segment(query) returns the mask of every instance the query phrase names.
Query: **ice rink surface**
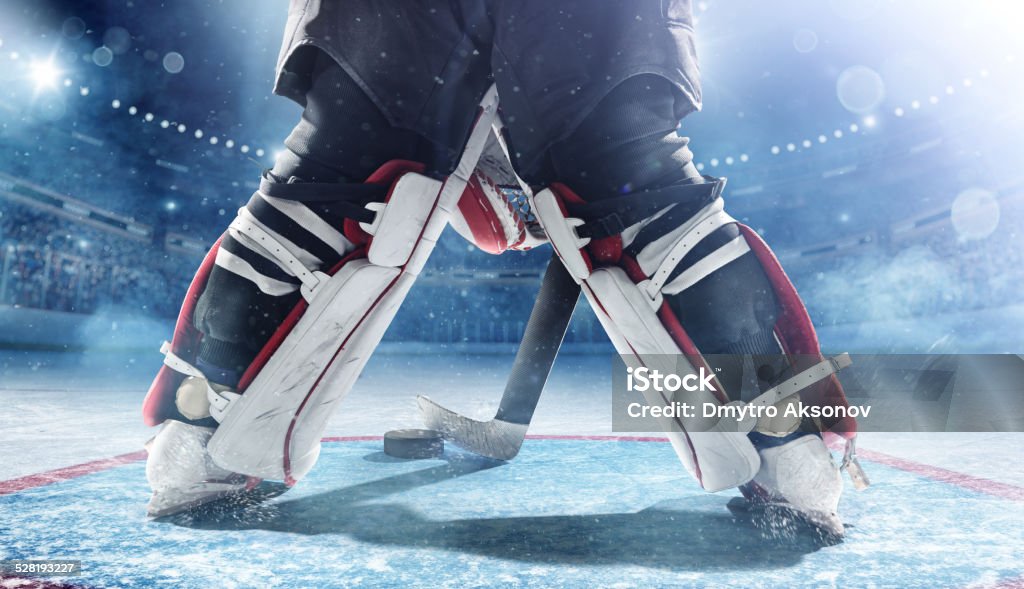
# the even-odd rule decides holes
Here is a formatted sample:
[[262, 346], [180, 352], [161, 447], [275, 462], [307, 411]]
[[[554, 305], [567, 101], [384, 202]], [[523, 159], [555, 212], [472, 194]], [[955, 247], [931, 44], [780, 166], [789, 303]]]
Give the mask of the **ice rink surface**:
[[385, 457], [378, 437], [389, 429], [419, 425], [414, 399], [420, 393], [482, 419], [495, 408], [511, 359], [509, 355], [402, 354], [393, 349], [376, 356], [329, 426], [320, 463], [311, 474], [287, 494], [268, 486], [263, 501], [215, 508], [184, 516], [147, 521], [143, 443], [156, 432], [141, 423], [139, 405], [158, 358], [154, 353], [57, 354], [7, 351], [0, 358], [0, 558], [67, 558], [83, 560], [85, 574], [61, 580], [79, 587], [158, 585], [179, 587], [324, 586], [464, 587], [477, 586], [654, 587], [658, 586], [1017, 587], [1024, 583], [1024, 474], [1020, 434], [863, 434], [862, 460], [875, 485], [861, 493], [848, 486], [839, 512], [849, 527], [847, 540], [834, 546], [794, 522], [771, 529], [725, 508], [735, 491], [704, 494], [684, 471], [667, 443], [611, 438], [611, 359], [609, 355], [561, 355], [521, 455], [507, 464], [483, 460], [450, 448], [440, 460], [404, 461]]

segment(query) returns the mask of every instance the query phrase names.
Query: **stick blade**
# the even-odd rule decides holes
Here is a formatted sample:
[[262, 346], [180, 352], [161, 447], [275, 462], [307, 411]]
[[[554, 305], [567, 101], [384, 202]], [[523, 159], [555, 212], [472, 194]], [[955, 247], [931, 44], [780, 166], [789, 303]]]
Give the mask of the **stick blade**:
[[518, 454], [524, 440], [528, 426], [495, 419], [486, 422], [472, 419], [454, 412], [434, 402], [427, 397], [420, 395], [417, 400], [421, 415], [427, 428], [441, 432], [443, 437], [460, 447], [478, 455], [497, 460], [510, 460]]

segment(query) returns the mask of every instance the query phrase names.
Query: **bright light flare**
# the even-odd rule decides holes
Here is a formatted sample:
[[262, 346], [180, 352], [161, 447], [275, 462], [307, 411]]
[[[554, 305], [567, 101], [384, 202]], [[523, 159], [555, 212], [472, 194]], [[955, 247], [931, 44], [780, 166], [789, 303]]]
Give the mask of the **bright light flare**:
[[50, 89], [55, 88], [63, 72], [54, 64], [52, 60], [35, 61], [30, 64], [30, 75], [36, 86], [36, 90]]

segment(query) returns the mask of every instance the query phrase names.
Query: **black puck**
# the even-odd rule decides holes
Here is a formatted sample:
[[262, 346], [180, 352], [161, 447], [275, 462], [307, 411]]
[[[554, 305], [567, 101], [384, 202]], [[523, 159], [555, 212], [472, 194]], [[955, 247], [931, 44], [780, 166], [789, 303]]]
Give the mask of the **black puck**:
[[444, 443], [441, 433], [435, 430], [415, 429], [389, 430], [384, 436], [384, 452], [389, 456], [406, 459], [418, 459], [435, 458], [441, 456], [444, 451]]

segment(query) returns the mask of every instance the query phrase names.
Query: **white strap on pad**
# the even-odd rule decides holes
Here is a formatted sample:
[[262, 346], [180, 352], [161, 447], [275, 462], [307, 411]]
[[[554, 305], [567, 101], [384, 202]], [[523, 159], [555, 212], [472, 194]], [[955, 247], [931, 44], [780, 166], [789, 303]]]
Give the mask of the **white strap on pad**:
[[[851, 365], [852, 361], [848, 353], [844, 353], [831, 358], [827, 358], [764, 392], [760, 395], [747, 403], [748, 406], [758, 407], [774, 405], [789, 397]], [[737, 421], [737, 431], [752, 432], [758, 421], [755, 411], [743, 412], [743, 419]], [[743, 404], [738, 401], [731, 404]]]
[[238, 215], [229, 227], [229, 232], [238, 232], [253, 240], [283, 268], [298, 278], [302, 283], [301, 291], [302, 295], [307, 301], [311, 301], [320, 285], [329, 277], [323, 272], [310, 269], [279, 240], [261, 225], [261, 223], [243, 206], [238, 210]]
[[577, 233], [576, 228], [586, 223], [581, 219], [564, 216], [554, 193], [549, 189], [545, 189], [534, 196], [532, 202], [533, 210], [557, 254], [571, 275], [579, 282], [590, 276], [590, 269], [580, 250], [592, 241], [588, 238], [581, 238]]
[[659, 298], [671, 274], [679, 264], [695, 246], [724, 225], [735, 222], [735, 219], [723, 210], [723, 200], [719, 198], [699, 213], [697, 217], [689, 222], [690, 226], [675, 243], [660, 264], [647, 284], [645, 289], [650, 299], [654, 300]]
[[164, 357], [164, 364], [179, 373], [202, 380], [206, 388], [206, 397], [210, 404], [210, 414], [218, 423], [223, 420], [231, 406], [242, 395], [228, 390], [217, 391], [210, 386], [209, 381], [200, 370], [171, 351], [171, 343], [164, 341], [160, 349]]

